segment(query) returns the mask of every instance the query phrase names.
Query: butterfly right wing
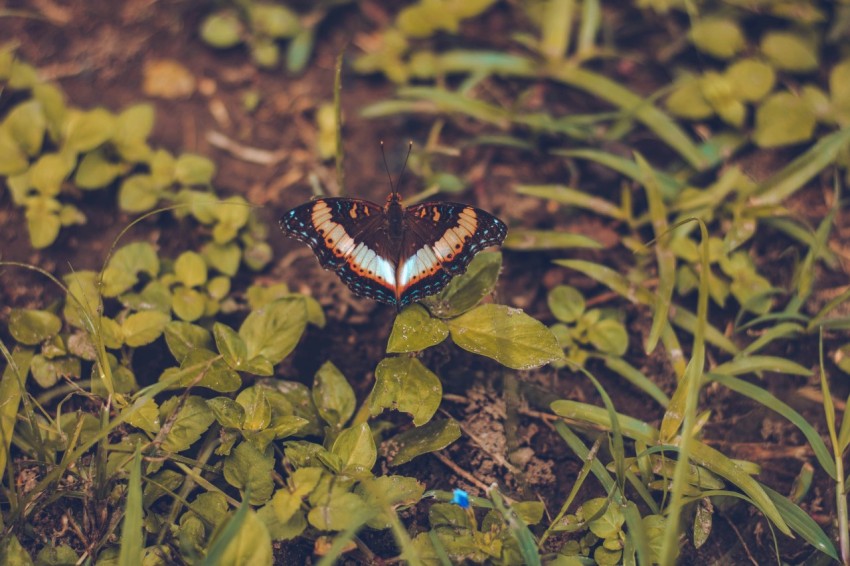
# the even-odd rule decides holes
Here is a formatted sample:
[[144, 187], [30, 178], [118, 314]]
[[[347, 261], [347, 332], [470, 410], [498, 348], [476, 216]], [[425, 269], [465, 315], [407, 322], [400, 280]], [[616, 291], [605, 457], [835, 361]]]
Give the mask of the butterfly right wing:
[[385, 237], [385, 214], [383, 208], [366, 200], [343, 198], [322, 198], [304, 204], [289, 211], [280, 219], [280, 227], [285, 234], [308, 244], [324, 268], [334, 270], [340, 278], [356, 295], [370, 298], [388, 304], [396, 304], [396, 264]]

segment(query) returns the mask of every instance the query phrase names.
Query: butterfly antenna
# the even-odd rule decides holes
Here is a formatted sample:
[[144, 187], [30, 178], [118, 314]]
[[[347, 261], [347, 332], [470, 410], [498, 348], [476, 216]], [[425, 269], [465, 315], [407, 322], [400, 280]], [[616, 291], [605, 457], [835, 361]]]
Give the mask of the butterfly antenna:
[[384, 143], [382, 139], [380, 142], [380, 147], [383, 160], [385, 167], [386, 172], [388, 176], [389, 182], [391, 188], [391, 192], [393, 196], [397, 196], [397, 192], [394, 186], [392, 177], [389, 170], [387, 160], [385, 154], [384, 147]]
[[409, 143], [408, 151], [401, 171], [396, 184], [398, 187], [401, 183], [401, 181], [407, 165], [412, 149], [413, 141], [412, 143], [412, 139]]

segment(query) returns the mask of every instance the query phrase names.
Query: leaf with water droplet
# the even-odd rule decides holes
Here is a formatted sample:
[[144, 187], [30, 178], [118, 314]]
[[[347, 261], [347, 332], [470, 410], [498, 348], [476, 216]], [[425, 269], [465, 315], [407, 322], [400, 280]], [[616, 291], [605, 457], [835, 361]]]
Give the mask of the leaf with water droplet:
[[454, 419], [433, 420], [423, 426], [411, 429], [399, 434], [385, 442], [382, 447], [382, 452], [390, 462], [390, 466], [394, 467], [407, 463], [417, 456], [427, 453], [441, 450], [451, 444], [461, 436], [460, 426]]
[[415, 425], [420, 426], [428, 422], [434, 414], [439, 406], [442, 396], [442, 389], [440, 379], [425, 367], [418, 359], [406, 357], [391, 357], [381, 361], [375, 371], [376, 382], [370, 397], [370, 414], [375, 417], [385, 409], [393, 409], [411, 414]]
[[388, 342], [387, 353], [406, 353], [420, 351], [440, 343], [449, 335], [448, 327], [441, 319], [431, 317], [426, 309], [417, 303], [404, 309], [396, 318]]

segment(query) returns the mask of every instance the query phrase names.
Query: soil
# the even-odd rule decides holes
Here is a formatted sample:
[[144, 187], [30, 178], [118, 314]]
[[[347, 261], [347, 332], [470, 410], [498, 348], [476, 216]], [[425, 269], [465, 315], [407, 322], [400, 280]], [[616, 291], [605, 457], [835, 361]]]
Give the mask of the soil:
[[[151, 143], [177, 153], [188, 151], [211, 157], [219, 167], [214, 183], [223, 194], [240, 194], [262, 208], [262, 216], [273, 228], [282, 212], [311, 197], [309, 177], [314, 174], [331, 193], [338, 193], [333, 162], [321, 161], [314, 150], [317, 135], [314, 116], [318, 103], [332, 101], [335, 58], [342, 49], [353, 55], [352, 39], [371, 32], [393, 17], [401, 3], [367, 2], [338, 9], [322, 26], [314, 55], [303, 76], [254, 68], [243, 48], [215, 52], [200, 41], [197, 26], [211, 5], [189, 1], [128, 0], [114, 5], [80, 0], [8, 0], [6, 9], [40, 13], [41, 17], [0, 16], [0, 37], [17, 42], [20, 55], [60, 85], [72, 104], [85, 108], [104, 106], [115, 111], [144, 100], [156, 106], [157, 118]], [[392, 471], [418, 478], [431, 490], [461, 487], [481, 496], [480, 486], [495, 483], [510, 497], [543, 501], [550, 516], [556, 515], [582, 465], [538, 411], [548, 411], [547, 401], [559, 398], [602, 404], [595, 390], [581, 374], [546, 368], [507, 377], [499, 367], [447, 345], [429, 350], [422, 361], [443, 378], [446, 397], [441, 410], [461, 422], [465, 435], [439, 456], [428, 455]], [[395, 310], [356, 297], [330, 272], [323, 271], [305, 247], [272, 234], [276, 260], [261, 276], [319, 298], [329, 317], [325, 329], [310, 329], [293, 355], [278, 368], [279, 377], [310, 382], [313, 372], [328, 359], [343, 370], [362, 400], [372, 387], [375, 366], [383, 357]], [[471, 189], [458, 198], [494, 212], [513, 227], [560, 229], [589, 234], [616, 243], [619, 227], [582, 212], [563, 212], [512, 192], [516, 183], [564, 182], [614, 199], [620, 190], [620, 179], [599, 167], [538, 155], [530, 157], [503, 150], [468, 149], [441, 165], [473, 180]], [[828, 532], [832, 532], [833, 485], [821, 470], [797, 429], [758, 406], [722, 388], [709, 386], [702, 395], [701, 406], [713, 412], [704, 432], [706, 441], [730, 456], [755, 461], [763, 467], [759, 480], [787, 494], [802, 465], [814, 463], [814, 485], [802, 505]], [[424, 145], [431, 122], [430, 116], [365, 121], [358, 110], [393, 93], [392, 86], [381, 78], [358, 76], [346, 65], [343, 82], [346, 194], [381, 202], [389, 191], [379, 145], [383, 139], [391, 172], [399, 171], [410, 140]], [[574, 285], [603, 305], [624, 309], [632, 346], [626, 358], [670, 394], [675, 386], [674, 372], [661, 351], [648, 356], [641, 349], [652, 313], [617, 300], [591, 281], [550, 263], [557, 254], [506, 253], [496, 301], [522, 308], [547, 323], [554, 322], [546, 306], [546, 290], [562, 282]], [[86, 225], [63, 230], [57, 243], [42, 252], [29, 247], [23, 214], [0, 187], [0, 254], [3, 260], [25, 262], [56, 273], [99, 268], [115, 237], [134, 217], [117, 211], [114, 192], [99, 191], [82, 195], [79, 205], [89, 218]], [[681, 563], [774, 563], [773, 545], [765, 519], [745, 505], [716, 510], [712, 536], [699, 550], [686, 543]], [[645, 96], [668, 77], [649, 63], [663, 40], [656, 28], [648, 41], [641, 30], [623, 41], [632, 44], [632, 67], [605, 63], [601, 69]], [[4, 321], [11, 307], [41, 307], [61, 297], [56, 288], [31, 271], [5, 269], [0, 275], [0, 316]], [[199, 86], [189, 97], [171, 100], [144, 95], [144, 67], [157, 60], [176, 60], [189, 68]], [[664, 413], [657, 405], [597, 363], [588, 368], [600, 379], [618, 410], [658, 425]], [[824, 430], [819, 403], [799, 392], [818, 390], [817, 380], [767, 374], [761, 382]], [[788, 241], [765, 231], [752, 248], [759, 269], [779, 285], [786, 283], [796, 259], [782, 255]], [[143, 221], [130, 235], [170, 250], [186, 241], [185, 226], [164, 217]], [[791, 210], [816, 224], [830, 206], [830, 178], [789, 202]], [[239, 144], [275, 153], [280, 158], [266, 165], [249, 162], [211, 143], [209, 132], [219, 132]], [[605, 110], [572, 93], [541, 91], [540, 105], [553, 103], [578, 113]], [[468, 33], [474, 38], [505, 38], [513, 23], [499, 10]], [[308, 563], [313, 546], [302, 540], [276, 546], [276, 557], [280, 564]], [[775, 352], [816, 368], [817, 343], [814, 339], [785, 344], [789, 351]], [[377, 556], [390, 558], [396, 551], [389, 531], [364, 533], [362, 539]], [[571, 254], [625, 269], [629, 252], [615, 246], [600, 252]], [[526, 400], [518, 415], [508, 415], [503, 390], [507, 379], [519, 380]], [[813, 550], [802, 541], [780, 537], [783, 560], [799, 563]], [[779, 151], [763, 162], [749, 164], [749, 173], [762, 179], [788, 161]], [[427, 529], [427, 501], [405, 516], [412, 533]], [[825, 271], [818, 276], [819, 294], [846, 283], [846, 274]], [[241, 99], [247, 90], [256, 90], [262, 99], [255, 112], [246, 112]], [[723, 330], [731, 323], [735, 313], [713, 309], [712, 322]], [[636, 143], [657, 162], [669, 158], [666, 148]], [[54, 538], [56, 516], [41, 523], [47, 538]], [[580, 498], [604, 495], [590, 480]], [[414, 193], [417, 181], [410, 174], [401, 191]], [[847, 232], [846, 218], [839, 218], [836, 239]], [[518, 427], [506, 434], [507, 418], [518, 419]], [[838, 384], [837, 398], [847, 398], [846, 384]], [[548, 547], [556, 550], [564, 540], [555, 536]], [[446, 143], [461, 132], [447, 127]], [[606, 14], [627, 23], [628, 13]], [[521, 467], [509, 462], [518, 456]]]

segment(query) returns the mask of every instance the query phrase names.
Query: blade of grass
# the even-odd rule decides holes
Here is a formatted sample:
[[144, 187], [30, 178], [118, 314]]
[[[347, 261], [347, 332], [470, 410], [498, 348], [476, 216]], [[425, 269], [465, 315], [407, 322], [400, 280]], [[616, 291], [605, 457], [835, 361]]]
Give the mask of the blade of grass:
[[600, 215], [623, 221], [627, 219], [623, 210], [618, 206], [606, 200], [563, 185], [518, 185], [515, 190], [519, 194], [547, 199], [569, 206], [585, 209]]
[[642, 181], [647, 197], [649, 212], [655, 237], [654, 244], [658, 269], [658, 287], [656, 291], [651, 328], [644, 347], [646, 353], [650, 354], [656, 347], [664, 327], [668, 324], [668, 319], [676, 278], [675, 274], [676, 260], [668, 244], [669, 226], [667, 220], [668, 211], [661, 197], [661, 193], [656, 174], [650, 165], [639, 153], [635, 153], [635, 160], [641, 173]]
[[143, 522], [144, 516], [142, 502], [141, 471], [141, 448], [137, 447], [135, 451], [131, 465], [127, 489], [127, 496], [125, 506], [118, 562], [119, 566], [135, 566], [142, 562], [144, 545]]
[[523, 558], [523, 563], [530, 566], [539, 566], [541, 563], [534, 538], [528, 527], [521, 518], [512, 510], [505, 503], [495, 484], [488, 489], [488, 494], [492, 500], [495, 508], [502, 516], [510, 531], [518, 543], [519, 551]]
[[539, 51], [545, 58], [553, 60], [563, 59], [569, 46], [573, 24], [573, 18], [575, 10], [575, 0], [550, 0], [544, 3]]
[[[34, 355], [34, 349], [17, 349], [11, 354], [0, 340], [0, 348], [7, 362], [0, 381], [0, 432], [3, 444], [0, 453], [0, 480], [6, 469], [6, 464], [11, 461], [9, 455], [17, 415], [25, 389], [26, 377], [29, 372], [30, 363]], [[10, 487], [14, 488], [14, 481], [9, 477]], [[29, 421], [31, 425], [37, 425], [34, 418]]]
[[215, 566], [222, 563], [223, 556], [229, 544], [237, 536], [243, 525], [247, 517], [250, 506], [248, 502], [249, 494], [246, 490], [245, 498], [233, 516], [227, 520], [226, 524], [213, 541], [204, 559], [200, 562], [200, 566]]
[[807, 368], [790, 360], [773, 356], [740, 356], [728, 362], [716, 366], [711, 372], [714, 373], [732, 376], [767, 371], [792, 375], [797, 375], [806, 377], [810, 376], [812, 372]]
[[652, 381], [636, 368], [631, 365], [622, 358], [608, 355], [601, 355], [597, 357], [603, 360], [607, 367], [624, 378], [636, 387], [648, 395], [663, 407], [666, 407], [669, 402], [669, 397]]
[[552, 231], [512, 229], [503, 243], [504, 248], [522, 251], [533, 251], [567, 249], [598, 249], [604, 246], [586, 235]]

